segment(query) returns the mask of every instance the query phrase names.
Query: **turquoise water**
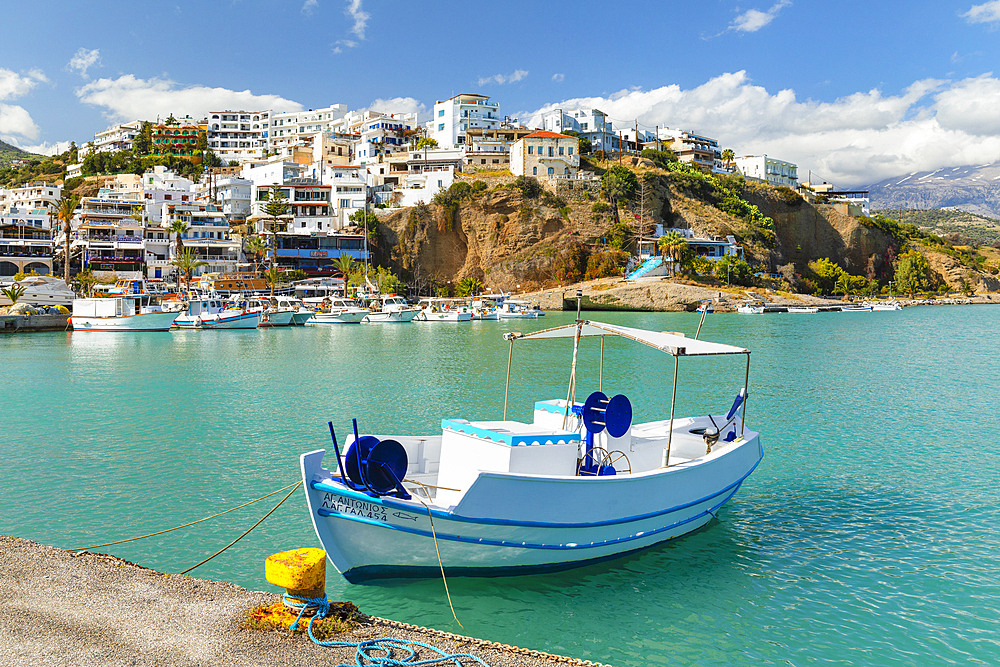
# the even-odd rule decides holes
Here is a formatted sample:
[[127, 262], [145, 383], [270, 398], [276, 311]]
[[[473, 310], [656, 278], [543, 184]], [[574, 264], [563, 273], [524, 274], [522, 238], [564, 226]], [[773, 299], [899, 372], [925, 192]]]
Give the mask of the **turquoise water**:
[[[748, 420], [764, 437], [765, 460], [715, 522], [694, 535], [631, 557], [551, 576], [448, 580], [466, 634], [617, 665], [870, 664], [935, 665], [1000, 663], [1000, 497], [997, 392], [999, 307], [916, 307], [903, 312], [766, 316], [709, 315], [701, 337], [753, 349]], [[535, 329], [534, 323], [495, 323], [317, 327], [277, 330], [148, 334], [62, 333], [0, 336], [0, 369], [5, 382], [0, 439], [0, 531], [70, 549], [163, 529], [225, 509], [296, 481], [299, 453], [328, 445], [327, 419], [345, 433], [353, 416], [367, 432], [432, 433], [442, 417], [497, 418], [502, 410], [507, 347], [499, 332]], [[262, 560], [275, 551], [316, 544], [300, 490], [245, 540], [192, 574], [266, 590]], [[272, 507], [279, 496], [183, 531], [104, 550], [165, 572], [178, 572], [227, 544]], [[332, 570], [327, 580], [330, 597], [352, 600], [368, 613], [458, 632], [438, 579], [353, 587]], [[605, 390], [629, 394], [640, 421], [662, 416], [669, 407], [670, 358], [619, 340], [607, 345]], [[565, 396], [570, 346], [549, 342], [515, 346], [510, 414], [528, 420], [534, 400]], [[739, 361], [683, 359], [679, 384], [681, 413], [726, 408], [744, 379]], [[695, 331], [696, 315], [614, 313], [594, 318], [658, 330]], [[569, 322], [572, 315], [556, 313], [536, 325]], [[584, 341], [584, 362], [596, 360], [597, 345]], [[597, 387], [592, 376], [581, 379], [580, 394]]]

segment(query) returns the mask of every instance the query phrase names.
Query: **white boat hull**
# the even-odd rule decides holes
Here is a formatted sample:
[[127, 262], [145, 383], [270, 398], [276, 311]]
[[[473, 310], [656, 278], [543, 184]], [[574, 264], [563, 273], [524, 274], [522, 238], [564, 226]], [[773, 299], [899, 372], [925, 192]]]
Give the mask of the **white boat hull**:
[[505, 319], [535, 319], [539, 316], [537, 311], [517, 312], [504, 312], [502, 311], [498, 313], [498, 318], [502, 320]]
[[367, 310], [363, 309], [356, 309], [358, 310], [324, 313], [320, 312], [314, 313], [310, 321], [314, 324], [350, 324], [359, 323], [369, 314]]
[[300, 326], [304, 325], [308, 322], [313, 318], [314, 314], [313, 312], [305, 311], [298, 311], [293, 314], [292, 321], [292, 325], [296, 326]]
[[272, 311], [265, 314], [259, 326], [265, 326], [269, 327], [274, 326], [287, 326], [291, 325], [294, 314], [294, 311]]
[[71, 317], [71, 321], [74, 331], [104, 331], [119, 332], [134, 331], [138, 332], [169, 331], [178, 314], [174, 312], [155, 312], [153, 313], [143, 313], [129, 316], [113, 317], [75, 316]]
[[[456, 507], [430, 509], [415, 499], [409, 501], [390, 497], [375, 498], [343, 486], [338, 476], [320, 467], [325, 449], [304, 454], [300, 462], [313, 526], [332, 563], [351, 582], [393, 577], [438, 576], [440, 572], [434, 534], [444, 568], [450, 576], [498, 576], [566, 569], [636, 551], [689, 533], [707, 524], [761, 461], [762, 453], [758, 435], [747, 431], [745, 440], [718, 444], [712, 454], [684, 463], [639, 474], [596, 477], [559, 477], [510, 473], [481, 473]], [[428, 513], [433, 513], [433, 535]]]
[[413, 310], [404, 310], [384, 312], [372, 312], [364, 316], [361, 323], [403, 323], [412, 322], [415, 317], [420, 311], [413, 308]]
[[225, 311], [216, 315], [197, 316], [181, 315], [174, 322], [175, 326], [184, 329], [255, 329], [259, 327], [262, 315], [261, 311], [251, 311], [247, 312], [237, 311]]
[[414, 319], [419, 321], [438, 322], [467, 322], [472, 320], [472, 312], [453, 311], [449, 312], [428, 312], [425, 310], [419, 313]]

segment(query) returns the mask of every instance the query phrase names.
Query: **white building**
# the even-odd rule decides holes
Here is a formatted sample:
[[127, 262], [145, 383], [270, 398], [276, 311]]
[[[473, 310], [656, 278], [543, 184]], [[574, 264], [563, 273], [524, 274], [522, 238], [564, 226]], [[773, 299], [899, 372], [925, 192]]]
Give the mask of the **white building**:
[[269, 129], [271, 110], [257, 111], [210, 111], [206, 123], [206, 133], [209, 148], [226, 163], [234, 161], [240, 163], [249, 160], [262, 158], [268, 147]]
[[679, 160], [700, 166], [715, 171], [725, 171], [719, 168], [721, 161], [721, 152], [718, 141], [692, 132], [669, 128], [660, 128], [659, 133], [659, 138], [662, 148], [672, 150]]
[[59, 200], [62, 196], [62, 185], [36, 182], [21, 187], [5, 189], [3, 198], [0, 204], [0, 211], [14, 208], [21, 209], [28, 209], [57, 208]]
[[299, 141], [301, 137], [317, 133], [343, 131], [343, 124], [342, 120], [347, 113], [346, 107], [341, 104], [336, 104], [326, 108], [296, 112], [272, 112], [267, 147], [270, 152], [275, 152], [286, 146], [292, 145]]
[[[136, 120], [129, 123], [117, 124], [97, 133], [92, 143], [95, 152], [110, 152], [124, 150], [131, 150], [133, 141], [140, 131], [143, 121]], [[78, 149], [78, 159], [82, 161], [91, 149], [87, 146], [83, 146]]]
[[491, 102], [489, 96], [477, 94], [460, 94], [446, 100], [436, 102], [432, 120], [428, 122], [427, 127], [430, 137], [436, 140], [440, 149], [466, 145], [466, 131], [470, 128], [493, 129], [500, 127], [502, 120], [497, 102]]
[[206, 173], [195, 189], [195, 200], [201, 203], [211, 203], [217, 205], [231, 225], [243, 223], [252, 211], [252, 181], [233, 175], [220, 175]]
[[763, 155], [755, 156], [747, 156], [737, 157], [734, 161], [737, 171], [742, 174], [745, 178], [763, 181], [776, 186], [784, 186], [794, 188], [798, 186], [797, 165]]
[[235, 271], [240, 258], [239, 242], [230, 239], [229, 223], [220, 208], [212, 204], [176, 203], [165, 202], [161, 205], [160, 224], [148, 225], [144, 231], [147, 270], [150, 278], [166, 278], [176, 274], [177, 269], [171, 262], [177, 259], [177, 233], [169, 230], [176, 221], [187, 225], [187, 231], [180, 234], [183, 247], [191, 252], [195, 259], [206, 262], [205, 266], [195, 269], [194, 275], [217, 272], [224, 273]]
[[351, 133], [360, 137], [355, 153], [355, 160], [359, 165], [375, 161], [381, 156], [407, 150], [410, 145], [410, 138], [417, 128], [417, 114], [391, 113], [368, 111], [363, 113], [362, 118], [351, 119], [348, 129]]
[[591, 108], [570, 110], [556, 109], [543, 114], [540, 120], [541, 130], [559, 133], [570, 130], [577, 132], [579, 136], [591, 142], [592, 152], [617, 152], [621, 150], [621, 141], [612, 123], [603, 111]]
[[52, 217], [47, 209], [41, 208], [33, 209], [12, 207], [0, 214], [0, 276], [7, 277], [22, 272], [35, 272], [45, 276], [52, 273], [53, 264], [54, 236], [60, 233], [59, 224], [54, 229]]
[[821, 196], [826, 200], [821, 203], [846, 204], [847, 213], [855, 217], [859, 215], [870, 216], [870, 193], [866, 190], [836, 190], [833, 185], [828, 183], [816, 184], [807, 181], [801, 185], [811, 188], [816, 195]]
[[532, 176], [545, 179], [567, 179], [576, 178], [579, 168], [580, 160], [578, 150], [578, 138], [548, 131], [537, 131], [514, 143], [510, 150], [511, 170], [514, 175]]

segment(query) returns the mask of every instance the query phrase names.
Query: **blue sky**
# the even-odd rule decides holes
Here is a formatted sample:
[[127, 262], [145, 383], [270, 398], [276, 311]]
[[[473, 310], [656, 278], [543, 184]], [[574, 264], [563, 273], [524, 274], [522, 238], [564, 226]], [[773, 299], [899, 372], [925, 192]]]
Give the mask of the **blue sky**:
[[497, 99], [503, 111], [528, 123], [542, 109], [594, 105], [627, 125], [680, 127], [713, 136], [740, 154], [767, 154], [794, 161], [843, 186], [859, 185], [917, 170], [1000, 161], [1000, 81], [994, 73], [1000, 63], [1000, 0], [949, 2], [822, 2], [818, 0], [578, 3], [496, 2], [397, 2], [393, 0], [214, 0], [165, 2], [101, 0], [86, 3], [42, 0], [5, 7], [4, 41], [0, 42], [0, 139], [36, 150], [52, 149], [71, 139], [81, 143], [114, 122], [227, 108], [315, 108], [332, 104], [425, 112], [435, 101], [459, 92], [481, 92]]

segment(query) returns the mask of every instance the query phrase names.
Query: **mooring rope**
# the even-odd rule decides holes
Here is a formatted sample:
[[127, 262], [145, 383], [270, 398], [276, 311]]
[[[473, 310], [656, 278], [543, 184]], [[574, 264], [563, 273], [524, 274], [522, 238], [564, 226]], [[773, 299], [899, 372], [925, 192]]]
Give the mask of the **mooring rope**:
[[[434, 544], [448, 603], [456, 623], [464, 630], [464, 627], [458, 619], [450, 595], [437, 539], [431, 511], [430, 507], [418, 496], [412, 496], [417, 499], [427, 510]], [[412, 482], [426, 489], [430, 485], [426, 485], [418, 481], [413, 480]], [[430, 487], [433, 488], [446, 488], [444, 487]]]
[[66, 549], [66, 551], [73, 552], [85, 551], [91, 549], [114, 545], [130, 542], [162, 534], [194, 525], [250, 505], [277, 494], [301, 482], [290, 484], [282, 488], [261, 497], [204, 518], [175, 527], [140, 536], [117, 541], [78, 548]]
[[296, 491], [298, 487], [302, 485], [302, 481], [298, 481], [280, 502], [266, 514], [237, 538], [215, 553], [196, 564], [182, 571], [178, 574], [185, 574], [211, 560], [238, 542], [272, 514], [276, 510]]
[[[306, 598], [285, 594], [284, 599], [287, 604], [295, 609], [301, 607], [296, 619], [289, 628], [291, 632], [297, 627], [301, 618], [307, 611], [315, 609], [315, 613], [310, 619], [306, 629], [308, 637], [319, 646], [355, 648], [355, 665], [340, 664], [335, 667], [356, 667], [360, 665], [369, 665], [375, 667], [413, 667], [451, 662], [458, 667], [462, 666], [461, 659], [469, 659], [484, 667], [491, 667], [480, 658], [468, 653], [448, 653], [434, 646], [419, 641], [384, 637], [358, 642], [321, 641], [314, 636], [312, 627], [315, 620], [324, 618], [329, 612], [330, 604], [325, 595], [321, 598]], [[417, 659], [417, 649], [425, 649], [438, 655], [428, 659]], [[393, 650], [404, 652], [402, 657], [393, 657]]]

